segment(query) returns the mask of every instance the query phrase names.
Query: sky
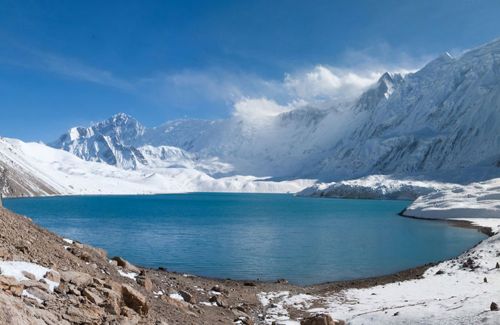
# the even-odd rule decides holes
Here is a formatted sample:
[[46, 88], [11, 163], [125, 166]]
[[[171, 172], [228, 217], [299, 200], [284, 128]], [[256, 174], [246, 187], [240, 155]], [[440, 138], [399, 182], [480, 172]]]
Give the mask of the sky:
[[475, 0], [407, 1], [400, 0], [356, 1], [295, 1], [291, 0], [219, 1], [36, 1], [0, 0], [0, 135], [32, 141], [52, 141], [70, 127], [99, 121], [119, 112], [130, 114], [147, 126], [157, 126], [171, 119], [186, 118], [213, 119], [245, 114], [255, 116], [276, 114], [303, 105], [320, 105], [333, 100], [345, 101], [353, 98], [375, 81], [383, 71], [403, 72], [414, 71], [436, 56], [446, 51], [458, 56], [463, 51], [500, 37], [500, 1]]

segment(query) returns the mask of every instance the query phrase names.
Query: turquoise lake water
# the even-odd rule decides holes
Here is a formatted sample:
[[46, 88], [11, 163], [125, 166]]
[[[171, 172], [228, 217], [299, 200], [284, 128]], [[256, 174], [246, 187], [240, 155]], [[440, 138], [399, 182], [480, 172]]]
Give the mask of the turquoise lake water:
[[296, 284], [309, 284], [382, 275], [412, 267], [453, 257], [471, 247], [486, 236], [474, 230], [452, 227], [442, 222], [426, 221], [404, 218], [396, 215], [410, 203], [403, 201], [351, 200], [306, 198], [277, 194], [194, 193], [186, 194], [143, 196], [86, 196], [14, 199], [5, 200], [6, 207], [30, 217], [37, 223], [63, 236], [106, 249], [110, 256], [119, 255], [138, 265], [156, 268], [161, 266], [173, 271], [220, 278], [274, 280], [283, 277]]

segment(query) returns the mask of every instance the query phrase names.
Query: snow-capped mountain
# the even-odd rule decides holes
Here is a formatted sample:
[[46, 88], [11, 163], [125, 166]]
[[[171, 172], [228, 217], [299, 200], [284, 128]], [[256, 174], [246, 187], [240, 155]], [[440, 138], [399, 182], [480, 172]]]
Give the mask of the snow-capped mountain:
[[[31, 196], [60, 194], [64, 195], [77, 194], [142, 194], [196, 192], [296, 192], [313, 184], [311, 180], [299, 180], [275, 182], [252, 176], [235, 176], [215, 178], [192, 166], [159, 166], [137, 170], [128, 170], [100, 162], [86, 161], [66, 151], [52, 148], [40, 143], [27, 143], [16, 139], [0, 138], [0, 190], [2, 194], [10, 196]], [[166, 152], [169, 148], [153, 148], [168, 155], [172, 155]]]
[[134, 169], [146, 162], [145, 158], [140, 151], [130, 144], [144, 133], [144, 127], [136, 120], [124, 114], [117, 114], [109, 119], [87, 128], [79, 127], [71, 128], [67, 133], [63, 135], [56, 141], [50, 145], [56, 148], [60, 148], [73, 153], [84, 160], [101, 162], [127, 169]]
[[353, 102], [341, 105], [332, 103], [328, 109], [301, 107], [284, 113], [255, 120], [236, 115], [224, 120], [177, 120], [152, 128], [145, 128], [133, 118], [120, 114], [88, 128], [74, 128], [51, 145], [71, 152], [86, 160], [99, 161], [125, 168], [138, 169], [148, 166], [161, 166], [179, 155], [192, 166], [204, 165], [208, 173], [234, 173], [260, 176], [317, 178], [327, 181], [355, 178], [373, 174], [420, 175], [448, 180], [463, 181], [500, 177], [500, 39], [478, 48], [471, 50], [456, 58], [445, 53], [414, 73], [404, 75], [385, 73], [379, 81]]

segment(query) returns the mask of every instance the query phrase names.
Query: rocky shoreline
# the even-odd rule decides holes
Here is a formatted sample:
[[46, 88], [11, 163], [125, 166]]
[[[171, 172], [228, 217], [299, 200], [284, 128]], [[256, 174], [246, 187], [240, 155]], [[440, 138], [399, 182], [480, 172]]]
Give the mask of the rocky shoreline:
[[[351, 281], [341, 281], [302, 287], [289, 284], [284, 280], [273, 283], [267, 282], [212, 279], [173, 272], [163, 269], [151, 269], [136, 267], [120, 257], [109, 258], [103, 250], [62, 238], [33, 223], [29, 218], [15, 214], [5, 209], [0, 209], [0, 324], [248, 324], [295, 324], [287, 321], [294, 318], [300, 324], [331, 324], [342, 323], [325, 314], [314, 312], [315, 308], [321, 309], [329, 297], [345, 290], [366, 288], [420, 278], [434, 263], [383, 276]], [[452, 223], [456, 226], [473, 227], [491, 233], [486, 227], [478, 227], [467, 222]], [[297, 299], [295, 303], [283, 305], [276, 302], [286, 298]], [[39, 274], [31, 274], [29, 270], [43, 268]]]

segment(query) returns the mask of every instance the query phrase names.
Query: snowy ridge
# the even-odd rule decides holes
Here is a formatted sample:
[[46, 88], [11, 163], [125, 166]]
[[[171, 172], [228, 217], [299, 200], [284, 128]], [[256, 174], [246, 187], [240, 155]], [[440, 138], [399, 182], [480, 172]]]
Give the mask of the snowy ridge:
[[439, 190], [460, 188], [458, 184], [445, 183], [433, 181], [421, 180], [417, 180], [409, 178], [398, 179], [390, 176], [382, 175], [372, 175], [363, 178], [329, 183], [317, 183], [310, 187], [296, 194], [296, 195], [301, 196], [326, 197], [335, 198], [368, 199], [384, 199], [413, 200], [420, 196], [428, 194]]
[[438, 219], [465, 218], [500, 218], [500, 177], [486, 182], [474, 183], [464, 186], [456, 187], [452, 189], [447, 189], [420, 197], [416, 200], [402, 213], [407, 216]]
[[7, 189], [19, 183], [24, 186], [19, 192], [8, 192], [4, 194], [18, 195], [87, 194], [154, 194], [161, 193], [206, 192], [275, 192], [279, 193], [296, 192], [312, 184], [312, 180], [298, 180], [275, 182], [251, 176], [237, 176], [214, 178], [203, 172], [186, 166], [178, 166], [166, 168], [137, 170], [128, 170], [101, 163], [82, 160], [74, 155], [65, 151], [52, 148], [40, 143], [26, 143], [16, 139], [0, 138], [0, 159], [8, 173], [16, 177], [8, 177]]

